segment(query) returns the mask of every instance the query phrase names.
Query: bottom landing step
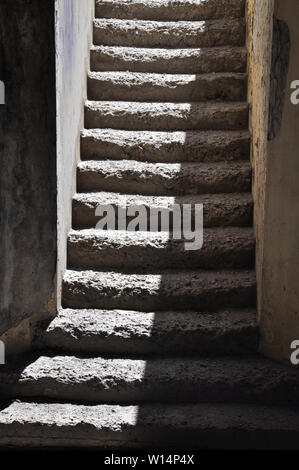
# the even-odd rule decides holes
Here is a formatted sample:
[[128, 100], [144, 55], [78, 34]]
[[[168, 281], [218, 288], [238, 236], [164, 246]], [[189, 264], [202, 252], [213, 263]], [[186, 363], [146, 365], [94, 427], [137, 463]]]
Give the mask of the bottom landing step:
[[279, 408], [264, 406], [226, 404], [209, 404], [172, 406], [159, 404], [136, 406], [111, 406], [107, 405], [83, 406], [64, 404], [29, 403], [16, 401], [9, 405], [0, 407], [0, 447], [30, 448], [69, 447], [77, 447], [105, 449], [189, 448], [204, 449], [299, 449], [299, 409]]

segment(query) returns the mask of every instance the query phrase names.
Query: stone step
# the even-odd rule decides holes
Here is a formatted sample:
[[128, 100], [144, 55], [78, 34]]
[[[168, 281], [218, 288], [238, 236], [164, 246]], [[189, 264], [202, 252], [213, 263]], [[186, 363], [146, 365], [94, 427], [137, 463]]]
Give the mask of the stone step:
[[185, 204], [191, 205], [192, 211], [192, 219], [194, 222], [194, 211], [197, 204], [203, 204], [204, 208], [203, 220], [204, 222], [204, 227], [223, 226], [248, 226], [252, 225], [252, 218], [253, 206], [252, 195], [248, 193], [218, 194], [212, 194], [170, 197], [128, 195], [109, 192], [101, 192], [97, 193], [77, 193], [73, 199], [73, 229], [82, 229], [95, 228], [101, 217], [95, 215], [96, 207], [103, 206], [112, 205], [115, 211], [117, 217], [119, 210], [134, 206], [142, 206], [146, 209], [148, 216], [148, 222], [150, 219], [150, 211], [154, 209], [159, 210], [173, 210], [174, 204], [181, 206]]
[[190, 311], [174, 312], [142, 312], [119, 310], [80, 310], [62, 309], [56, 318], [51, 322], [42, 338], [41, 347], [48, 347], [52, 350], [64, 351], [69, 354], [89, 354], [93, 355], [104, 354], [144, 355], [175, 354], [179, 351], [182, 356], [187, 354], [234, 355], [244, 355], [257, 353], [259, 336], [256, 316], [256, 312], [252, 310], [235, 310], [221, 311], [210, 313]]
[[94, 308], [136, 310], [147, 311], [181, 309], [208, 311], [230, 308], [250, 308], [255, 307], [256, 299], [256, 287], [255, 272], [243, 270], [226, 271], [165, 271], [158, 274], [127, 274], [116, 272], [76, 271], [67, 270], [63, 282], [63, 307], [75, 309]]
[[91, 71], [124, 71], [139, 72], [185, 74], [200, 74], [216, 72], [246, 72], [247, 56], [247, 51], [245, 47], [231, 47], [231, 46], [207, 48], [195, 48], [173, 49], [124, 47], [102, 46], [91, 46]]
[[127, 46], [172, 48], [185, 48], [231, 46], [245, 46], [246, 26], [244, 18], [201, 21], [175, 21], [171, 22], [118, 19], [113, 18], [109, 19], [94, 19], [94, 45], [117, 46]]
[[245, 16], [245, 0], [227, 0], [223, 1], [215, 0], [174, 0], [176, 1], [163, 0], [96, 0], [96, 16], [100, 18], [110, 18], [133, 19], [174, 21], [183, 20], [201, 20], [215, 18], [236, 18]]
[[83, 130], [81, 138], [81, 157], [85, 160], [102, 160], [107, 159], [119, 160], [126, 159], [153, 162], [163, 162], [167, 163], [174, 162], [212, 162], [242, 160], [249, 160], [250, 148], [250, 135], [248, 131], [198, 131], [176, 132], [130, 131], [108, 129]]
[[77, 188], [79, 192], [109, 191], [148, 195], [170, 195], [174, 196], [188, 194], [221, 193], [246, 192], [251, 191], [252, 170], [249, 162], [245, 162], [201, 163], [185, 163], [179, 164], [149, 163], [126, 160], [118, 161], [103, 160], [105, 161], [85, 161], [79, 163], [77, 174]]
[[68, 238], [68, 266], [73, 269], [89, 269], [100, 270], [104, 268], [121, 270], [132, 269], [147, 271], [157, 269], [228, 269], [253, 268], [255, 247], [254, 235], [252, 228], [230, 228], [204, 229], [202, 249], [190, 250], [183, 240], [171, 239], [167, 232], [138, 232], [95, 230], [71, 231]]
[[135, 130], [164, 130], [168, 131], [183, 130], [243, 130], [248, 128], [248, 103], [159, 103], [112, 101], [87, 101], [85, 104], [85, 128], [105, 128]]
[[240, 73], [224, 73], [196, 75], [188, 74], [181, 75], [175, 74], [160, 74], [128, 72], [89, 72], [88, 79], [88, 94], [89, 100], [106, 100], [117, 101], [121, 100], [130, 101], [148, 101], [191, 102], [211, 100], [242, 101], [246, 101], [247, 91], [247, 75]]
[[10, 366], [9, 378], [6, 370], [0, 372], [0, 393], [3, 398], [10, 397], [53, 400], [92, 403], [148, 403], [152, 402], [175, 403], [241, 403], [298, 406], [299, 376], [296, 368], [277, 364], [258, 356], [254, 357], [232, 358], [227, 357], [191, 358], [178, 359], [174, 357], [160, 358], [118, 358], [108, 359], [103, 357], [81, 358], [68, 356], [40, 356], [37, 360], [24, 361]]
[[0, 447], [25, 448], [91, 448], [116, 451], [114, 449], [150, 449], [196, 449], [200, 450], [213, 449], [234, 449], [269, 450], [286, 449], [293, 450], [298, 448], [299, 434], [299, 408], [258, 405], [224, 403], [187, 405], [145, 404], [136, 406], [100, 405], [89, 406], [73, 404], [41, 403], [15, 401], [8, 405], [2, 404], [0, 414]]

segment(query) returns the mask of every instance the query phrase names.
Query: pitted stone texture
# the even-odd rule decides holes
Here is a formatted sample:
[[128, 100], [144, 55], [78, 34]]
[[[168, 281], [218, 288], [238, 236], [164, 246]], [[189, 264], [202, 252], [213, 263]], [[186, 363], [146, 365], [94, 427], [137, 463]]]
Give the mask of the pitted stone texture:
[[215, 355], [220, 354], [243, 355], [257, 352], [258, 344], [258, 328], [255, 310], [230, 310], [211, 313], [184, 311], [163, 312], [142, 312], [119, 310], [110, 311], [104, 310], [74, 310], [66, 309], [61, 311], [48, 327], [40, 343], [54, 350], [64, 351], [68, 353], [101, 354], [120, 354], [131, 355], [142, 354], [146, 355], [169, 354], [176, 354], [179, 350], [181, 355], [192, 354], [204, 354]]
[[173, 102], [182, 101], [193, 102], [198, 101], [215, 100], [242, 101], [246, 100], [247, 88], [247, 74], [226, 73], [197, 75], [189, 74], [160, 74], [128, 72], [89, 72], [88, 79], [88, 95], [90, 100], [107, 100], [116, 101], [123, 100], [128, 101], [132, 100], [141, 101], [165, 101]]
[[204, 208], [203, 218], [204, 222], [204, 227], [227, 226], [245, 226], [252, 225], [252, 214], [253, 206], [252, 195], [249, 193], [213, 194], [183, 196], [171, 197], [130, 195], [105, 192], [99, 193], [80, 193], [75, 195], [73, 199], [73, 228], [80, 229], [95, 228], [100, 219], [95, 213], [97, 206], [112, 205], [117, 216], [119, 208], [123, 209], [133, 206], [144, 206], [148, 215], [148, 229], [149, 231], [150, 209], [171, 210], [175, 204], [182, 206], [184, 204], [190, 204], [192, 208], [191, 216], [194, 221], [194, 209], [196, 204], [203, 204]]
[[28, 365], [16, 365], [13, 375], [14, 381], [10, 379], [8, 385], [0, 370], [0, 390], [3, 397], [9, 397], [11, 393], [18, 397], [25, 397], [80, 401], [98, 403], [128, 403], [155, 402], [174, 403], [179, 401], [209, 403], [230, 403], [273, 404], [293, 406], [298, 405], [299, 376], [295, 367], [280, 365], [257, 356], [252, 358], [235, 358], [219, 357], [178, 359], [173, 357], [168, 358], [132, 359], [81, 358], [70, 356], [42, 356]]
[[297, 408], [276, 407], [257, 405], [223, 404], [174, 405], [160, 404], [144, 404], [137, 406], [100, 405], [92, 406], [70, 404], [26, 403], [17, 401], [7, 406], [2, 406], [0, 413], [0, 445], [21, 448], [27, 447], [41, 448], [45, 447], [78, 448], [127, 449], [146, 449], [151, 448], [160, 449], [216, 449], [297, 449], [299, 437], [299, 413]]
[[254, 263], [254, 255], [255, 243], [252, 229], [242, 228], [221, 228], [217, 229], [205, 229], [203, 236], [203, 245], [200, 249], [188, 251], [188, 241], [185, 247], [185, 240], [178, 240], [171, 238], [167, 232], [137, 232], [93, 230], [72, 231], [68, 238], [68, 267], [75, 269], [98, 269], [107, 268], [120, 270], [133, 269], [147, 271], [157, 269], [171, 269], [175, 268], [186, 269], [209, 269], [252, 268]]
[[93, 129], [83, 131], [81, 141], [81, 153], [83, 159], [96, 160], [111, 159], [120, 160], [124, 159], [154, 162], [182, 162], [186, 161], [195, 162], [211, 162], [228, 161], [249, 159], [250, 141], [250, 135], [248, 131], [209, 131], [165, 132], [143, 131], [128, 131], [109, 129]]
[[110, 101], [87, 101], [85, 104], [85, 128], [108, 128], [134, 130], [165, 130], [169, 131], [176, 130], [240, 130], [248, 128], [248, 107], [247, 103], [158, 103]]
[[96, 19], [94, 22], [94, 45], [119, 46], [160, 47], [187, 48], [200, 47], [235, 46], [244, 46], [246, 28], [244, 19], [229, 19], [197, 22], [185, 21], [166, 22], [116, 19]]
[[87, 308], [122, 309], [147, 311], [177, 309], [191, 309], [213, 311], [223, 308], [248, 308], [255, 307], [256, 281], [254, 272], [245, 270], [231, 271], [167, 271], [156, 274], [126, 274], [115, 272], [76, 271], [67, 270], [65, 274], [63, 285], [63, 307], [76, 309]]
[[174, 0], [176, 1], [163, 0], [96, 0], [96, 16], [100, 18], [115, 18], [153, 20], [169, 21], [186, 20], [201, 20], [215, 18], [234, 18], [243, 17], [245, 13], [245, 0]]
[[77, 187], [79, 192], [116, 191], [132, 194], [149, 195], [174, 195], [216, 193], [249, 192], [251, 188], [252, 170], [249, 162], [244, 162], [200, 164], [196, 163], [168, 164], [156, 164], [126, 160], [120, 161], [94, 161], [82, 162], [78, 164]]
[[246, 72], [247, 54], [246, 48], [238, 47], [198, 48], [174, 49], [121, 47], [105, 46], [92, 46], [91, 51], [91, 67], [92, 71], [119, 71], [169, 73], [194, 73], [231, 72]]

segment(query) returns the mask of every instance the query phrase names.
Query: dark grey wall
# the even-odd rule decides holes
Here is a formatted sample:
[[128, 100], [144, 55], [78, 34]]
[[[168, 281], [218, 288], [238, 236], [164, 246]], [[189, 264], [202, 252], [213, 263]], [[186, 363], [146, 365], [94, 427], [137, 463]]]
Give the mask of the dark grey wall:
[[56, 133], [55, 106], [55, 65], [54, 0], [0, 0], [0, 80], [4, 80], [6, 87], [6, 106], [0, 106], [0, 225], [1, 232], [0, 247], [0, 334], [34, 314], [45, 315], [49, 309], [47, 303], [50, 296], [55, 291], [54, 282], [56, 267]]
[[269, 120], [268, 139], [271, 140], [275, 138], [281, 128], [286, 87], [287, 77], [289, 65], [290, 47], [290, 32], [288, 26], [284, 21], [274, 18], [273, 23], [272, 58], [270, 88], [269, 111]]

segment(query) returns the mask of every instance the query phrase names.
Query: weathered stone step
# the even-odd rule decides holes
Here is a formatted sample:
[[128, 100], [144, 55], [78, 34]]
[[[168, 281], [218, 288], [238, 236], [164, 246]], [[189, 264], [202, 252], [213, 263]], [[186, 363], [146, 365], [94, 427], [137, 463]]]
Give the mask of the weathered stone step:
[[192, 218], [194, 221], [194, 210], [195, 204], [204, 204], [204, 227], [223, 226], [248, 226], [252, 225], [252, 216], [253, 206], [252, 195], [248, 193], [218, 194], [192, 195], [188, 196], [168, 197], [130, 195], [108, 192], [101, 192], [99, 193], [77, 193], [73, 199], [73, 228], [80, 229], [95, 228], [100, 219], [95, 213], [97, 206], [112, 205], [117, 216], [119, 208], [124, 209], [131, 206], [144, 206], [147, 211], [149, 220], [150, 211], [152, 208], [161, 210], [166, 209], [171, 210], [175, 204], [181, 205], [189, 203], [192, 207]]
[[112, 18], [135, 19], [175, 21], [180, 20], [199, 20], [215, 18], [235, 18], [245, 16], [245, 0], [204, 0], [174, 0], [176, 1], [163, 0], [96, 0], [96, 16], [100, 18]]
[[109, 19], [98, 19], [94, 20], [94, 45], [117, 46], [160, 47], [173, 48], [181, 48], [232, 46], [245, 46], [246, 26], [244, 18], [201, 21], [176, 21], [170, 22], [118, 19], [113, 18]]
[[92, 46], [91, 51], [91, 71], [123, 71], [159, 73], [176, 73], [180, 74], [184, 73], [199, 74], [217, 72], [246, 72], [247, 56], [247, 51], [245, 47], [226, 47], [174, 49], [122, 47], [104, 46]]
[[103, 268], [122, 270], [131, 269], [142, 269], [142, 271], [158, 269], [171, 269], [175, 268], [186, 269], [210, 269], [253, 268], [255, 244], [253, 230], [249, 228], [233, 228], [204, 229], [203, 237], [203, 248], [191, 251], [185, 248], [185, 242], [181, 240], [170, 239], [167, 232], [137, 232], [94, 230], [71, 231], [68, 238], [68, 267], [75, 269], [92, 269], [99, 270]]
[[177, 309], [187, 309], [192, 310], [213, 311], [226, 308], [250, 308], [255, 307], [255, 291], [256, 283], [254, 271], [239, 270], [231, 271], [167, 271], [156, 274], [127, 274], [115, 272], [77, 271], [67, 270], [65, 274], [63, 284], [63, 307], [76, 309], [93, 308], [136, 310], [147, 311]]
[[128, 131], [109, 129], [94, 129], [83, 131], [81, 141], [81, 157], [85, 160], [96, 160], [111, 159], [118, 160], [127, 159], [152, 162], [176, 162], [180, 163], [185, 161], [196, 162], [211, 162], [241, 160], [249, 160], [250, 146], [250, 135], [248, 131], [198, 131], [176, 132], [132, 131]]
[[246, 162], [200, 163], [193, 163], [171, 164], [138, 162], [129, 160], [113, 161], [103, 160], [105, 161], [88, 161], [80, 162], [78, 166], [77, 187], [79, 192], [108, 191], [121, 192], [132, 194], [155, 195], [170, 195], [174, 196], [188, 194], [221, 193], [246, 192], [251, 191], [251, 179], [252, 171], [250, 163]]
[[34, 361], [30, 360], [29, 365], [16, 364], [9, 376], [5, 370], [0, 372], [0, 392], [2, 397], [24, 397], [99, 403], [140, 403], [144, 402], [183, 403], [244, 403], [274, 405], [272, 404], [298, 406], [299, 376], [296, 368], [278, 364], [260, 357], [230, 358], [226, 357], [192, 358], [177, 359], [173, 357], [159, 358], [108, 359], [103, 357], [81, 358], [69, 356], [42, 356]]
[[56, 318], [51, 322], [42, 338], [41, 346], [68, 353], [101, 354], [147, 355], [168, 354], [175, 354], [179, 351], [181, 355], [191, 354], [230, 355], [245, 355], [257, 352], [259, 335], [256, 316], [256, 312], [252, 310], [232, 310], [209, 313], [189, 311], [179, 312], [142, 312], [119, 310], [110, 311], [104, 310], [78, 310], [62, 309]]
[[145, 404], [134, 406], [102, 405], [92, 406], [69, 404], [21, 402], [16, 401], [8, 405], [1, 406], [0, 417], [0, 446], [22, 448], [64, 448], [128, 449], [189, 449], [265, 449], [286, 449], [293, 450], [298, 448], [299, 434], [299, 412], [297, 408], [258, 405], [236, 404], [208, 404], [187, 405]]
[[236, 130], [247, 129], [248, 125], [248, 103], [159, 103], [112, 101], [87, 101], [85, 104], [85, 128], [108, 128], [134, 130], [165, 130], [169, 131], [176, 130]]
[[88, 76], [88, 96], [90, 100], [141, 101], [148, 101], [191, 102], [211, 100], [242, 101], [246, 101], [247, 89], [247, 75], [240, 73], [224, 73], [196, 75], [190, 74], [160, 74], [128, 72], [90, 72]]

